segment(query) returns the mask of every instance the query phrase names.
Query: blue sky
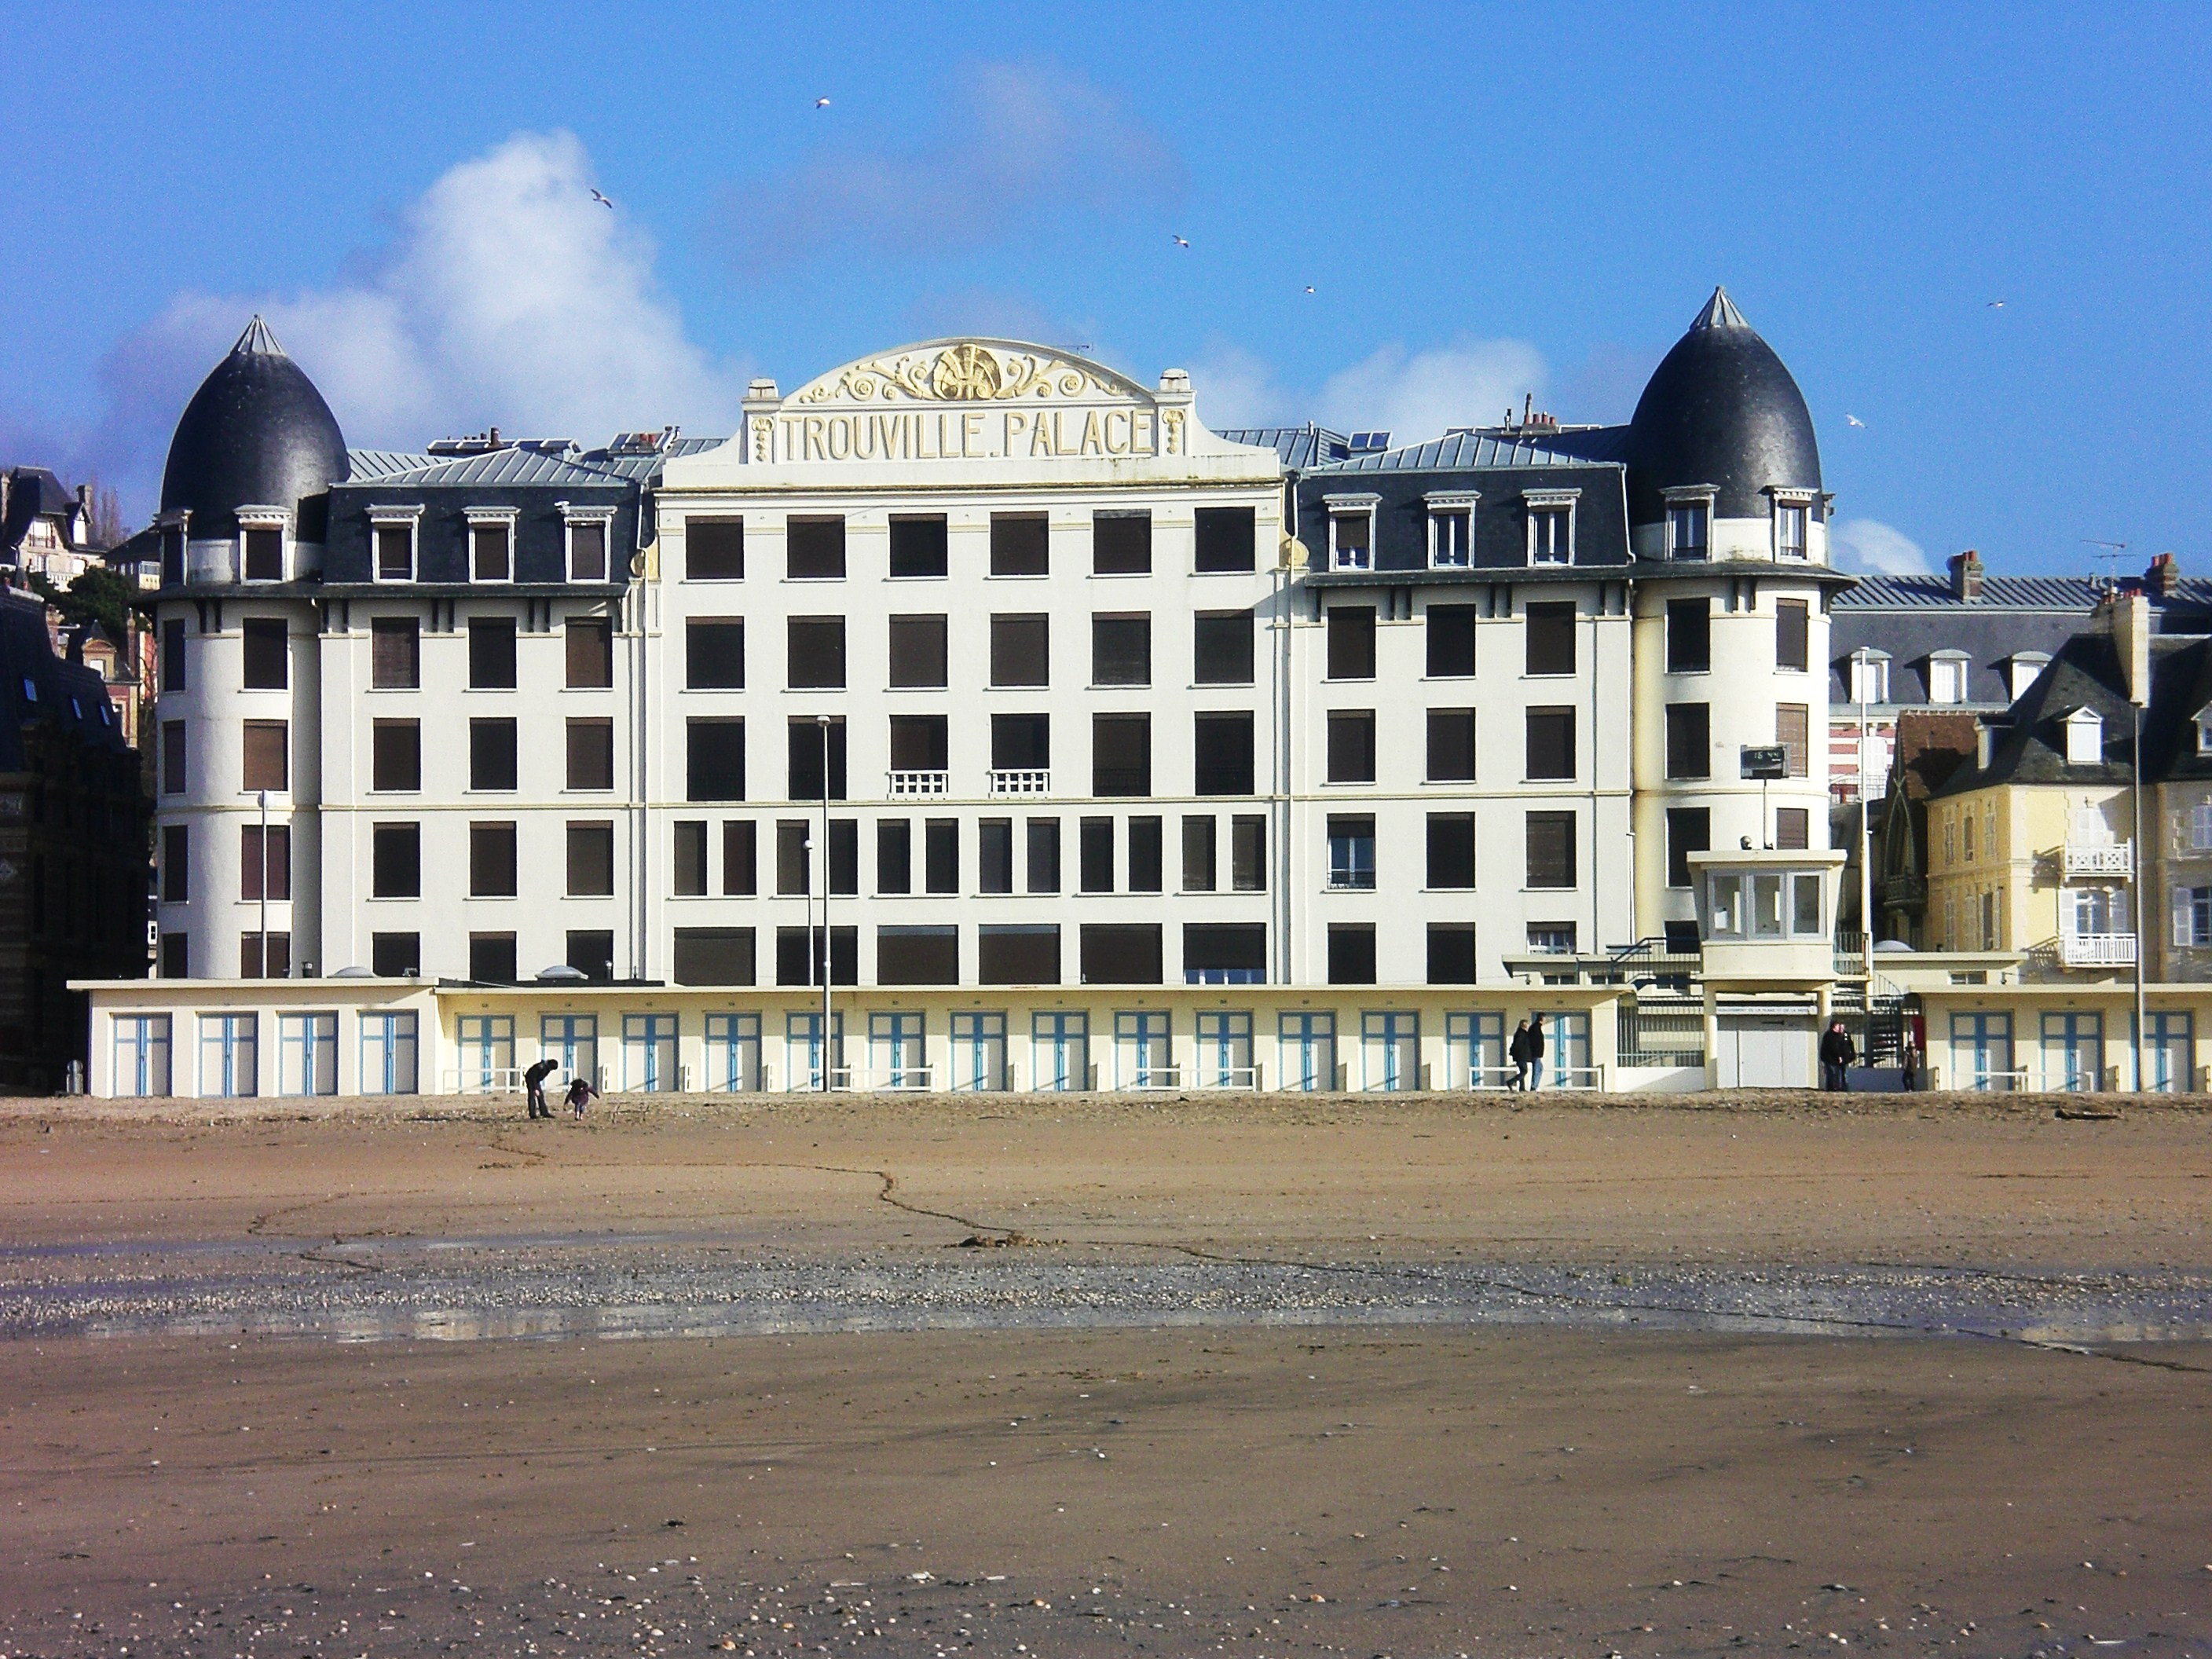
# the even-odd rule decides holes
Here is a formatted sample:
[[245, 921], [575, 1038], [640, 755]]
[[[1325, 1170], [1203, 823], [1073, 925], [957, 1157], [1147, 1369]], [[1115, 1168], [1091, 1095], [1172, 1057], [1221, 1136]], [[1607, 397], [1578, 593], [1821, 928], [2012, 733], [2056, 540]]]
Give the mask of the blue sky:
[[622, 427], [725, 428], [750, 375], [799, 381], [882, 345], [967, 329], [1085, 346], [1140, 376], [1189, 367], [1209, 423], [1314, 417], [1417, 435], [1535, 398], [1566, 420], [1625, 418], [1644, 376], [1720, 281], [1797, 374], [1817, 421], [1828, 483], [1862, 557], [1904, 563], [1978, 545], [1997, 570], [2089, 570], [2097, 538], [2212, 574], [2205, 538], [2212, 178], [2203, 11], [2124, 9], [2091, 19], [2052, 8], [1303, 7], [566, 6], [7, 6], [10, 58], [43, 88], [0, 109], [15, 201], [0, 356], [0, 462], [44, 460], [118, 481], [134, 519], [150, 510], [168, 428], [184, 397], [258, 307], [325, 390], [354, 444], [404, 446], [481, 425], [591, 440]]

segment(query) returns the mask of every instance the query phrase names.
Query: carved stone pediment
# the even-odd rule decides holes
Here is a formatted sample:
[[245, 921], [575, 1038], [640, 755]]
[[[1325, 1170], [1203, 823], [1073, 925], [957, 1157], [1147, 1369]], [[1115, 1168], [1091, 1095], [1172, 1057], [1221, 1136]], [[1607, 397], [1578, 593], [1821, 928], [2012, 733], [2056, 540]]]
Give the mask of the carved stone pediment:
[[789, 402], [803, 406], [842, 404], [878, 404], [910, 401], [935, 403], [1152, 399], [1143, 387], [1103, 366], [1018, 343], [980, 339], [932, 341], [853, 362], [802, 387]]

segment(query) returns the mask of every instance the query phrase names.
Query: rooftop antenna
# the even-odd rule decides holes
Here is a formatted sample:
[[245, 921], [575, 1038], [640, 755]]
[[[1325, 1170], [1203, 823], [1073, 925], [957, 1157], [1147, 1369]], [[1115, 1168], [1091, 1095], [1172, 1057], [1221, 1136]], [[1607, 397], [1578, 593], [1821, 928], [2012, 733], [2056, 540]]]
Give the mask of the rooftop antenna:
[[2117, 573], [2119, 561], [2124, 556], [2129, 545], [2127, 542], [2082, 538], [2083, 544], [2102, 550], [2091, 556], [2093, 560], [2103, 562], [2106, 566], [2104, 585], [2107, 593], [2117, 592], [2118, 585]]

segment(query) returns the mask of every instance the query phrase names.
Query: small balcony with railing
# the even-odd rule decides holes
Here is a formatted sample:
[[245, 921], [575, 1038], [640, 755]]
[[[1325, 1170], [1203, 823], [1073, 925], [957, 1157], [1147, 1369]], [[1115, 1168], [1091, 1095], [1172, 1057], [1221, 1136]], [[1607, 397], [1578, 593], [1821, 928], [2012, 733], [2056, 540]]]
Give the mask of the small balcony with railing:
[[2130, 966], [2136, 962], [2137, 947], [2136, 934], [2130, 933], [2063, 931], [2058, 939], [2060, 960], [2067, 968], [2116, 968]]
[[887, 796], [892, 799], [929, 796], [944, 796], [949, 793], [949, 771], [945, 769], [907, 769], [889, 771], [886, 775]]
[[1042, 796], [1051, 794], [1051, 772], [1049, 769], [993, 769], [989, 774], [989, 793], [994, 796]]
[[2062, 854], [2063, 876], [2068, 880], [2128, 878], [2134, 873], [2133, 841], [2088, 842], [2069, 839], [2064, 844]]

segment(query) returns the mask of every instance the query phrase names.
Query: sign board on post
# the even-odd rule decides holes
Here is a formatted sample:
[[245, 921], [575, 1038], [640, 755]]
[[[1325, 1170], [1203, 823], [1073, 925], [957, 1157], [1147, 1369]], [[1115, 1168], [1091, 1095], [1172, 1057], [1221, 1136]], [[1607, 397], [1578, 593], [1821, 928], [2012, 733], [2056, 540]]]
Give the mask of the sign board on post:
[[1740, 749], [1741, 776], [1746, 780], [1765, 781], [1784, 779], [1788, 775], [1788, 749], [1784, 746], [1746, 746]]

